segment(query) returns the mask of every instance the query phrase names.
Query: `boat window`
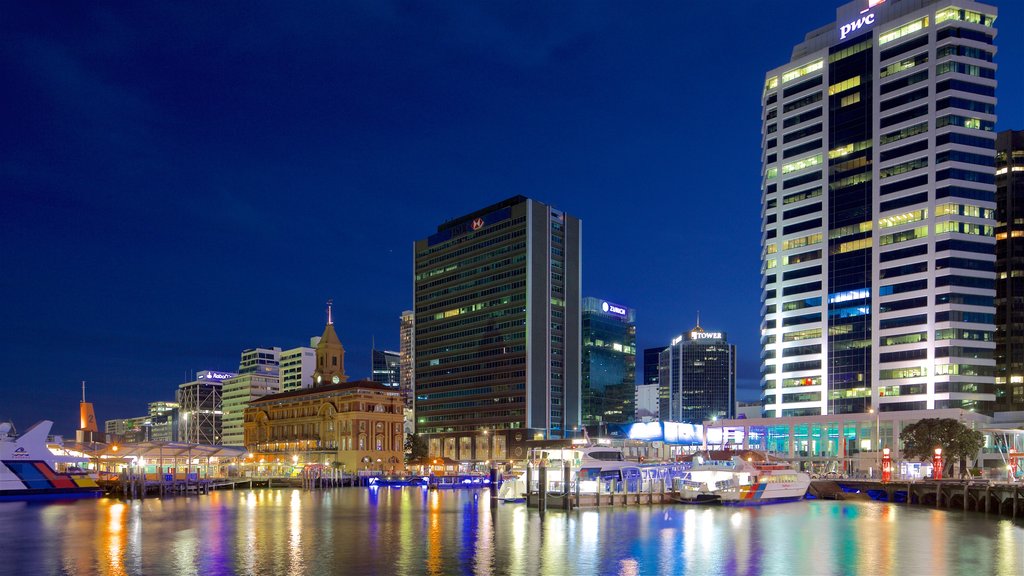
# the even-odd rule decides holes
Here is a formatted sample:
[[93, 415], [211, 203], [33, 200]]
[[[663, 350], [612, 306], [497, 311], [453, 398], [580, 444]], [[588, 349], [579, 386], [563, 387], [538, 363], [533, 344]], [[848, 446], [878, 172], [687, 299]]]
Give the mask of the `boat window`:
[[608, 461], [623, 461], [623, 457], [621, 452], [615, 451], [605, 451], [601, 452], [592, 452], [587, 455], [595, 460]]

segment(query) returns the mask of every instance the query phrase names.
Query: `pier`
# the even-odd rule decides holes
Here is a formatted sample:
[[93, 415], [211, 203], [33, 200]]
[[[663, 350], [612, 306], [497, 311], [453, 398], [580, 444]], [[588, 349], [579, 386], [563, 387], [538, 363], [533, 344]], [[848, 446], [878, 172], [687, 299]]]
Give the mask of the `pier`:
[[813, 480], [808, 493], [815, 498], [840, 500], [869, 498], [873, 500], [956, 510], [971, 511], [1002, 515], [1013, 519], [1024, 518], [1024, 486], [1018, 483], [971, 480], [927, 480], [882, 482], [877, 480], [853, 479]]

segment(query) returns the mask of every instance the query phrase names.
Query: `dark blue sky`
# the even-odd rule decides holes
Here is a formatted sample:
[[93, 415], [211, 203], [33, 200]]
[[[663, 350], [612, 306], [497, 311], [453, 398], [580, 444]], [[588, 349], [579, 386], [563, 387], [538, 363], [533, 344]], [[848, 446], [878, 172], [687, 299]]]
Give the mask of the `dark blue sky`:
[[[764, 72], [784, 63], [807, 31], [833, 21], [837, 1], [642, 2], [395, 2], [368, 0], [348, 3], [123, 3], [7, 2], [0, 23], [0, 79], [4, 88], [0, 137], [0, 347], [6, 359], [0, 377], [0, 417], [24, 427], [45, 416], [68, 434], [76, 427], [80, 380], [86, 380], [100, 420], [144, 414], [148, 400], [173, 399], [176, 386], [197, 369], [235, 370], [241, 349], [258, 345], [298, 346], [322, 331], [324, 300], [333, 298], [350, 376], [368, 375], [370, 346], [398, 348], [398, 315], [412, 303], [412, 242], [432, 233], [440, 222], [520, 193], [564, 209], [584, 220], [584, 292], [636, 308], [640, 348], [659, 345], [693, 326], [698, 309], [706, 328], [726, 331], [739, 348], [741, 399], [756, 399], [758, 365], [760, 101]], [[999, 129], [1023, 128], [1024, 2], [999, 2]]]

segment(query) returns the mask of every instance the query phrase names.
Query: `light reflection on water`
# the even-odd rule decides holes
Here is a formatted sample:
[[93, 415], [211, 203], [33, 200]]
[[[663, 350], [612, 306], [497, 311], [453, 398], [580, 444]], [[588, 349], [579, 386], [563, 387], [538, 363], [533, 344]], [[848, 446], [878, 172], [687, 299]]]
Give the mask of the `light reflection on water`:
[[107, 499], [45, 504], [0, 503], [0, 528], [6, 539], [0, 571], [30, 574], [356, 574], [685, 574], [964, 574], [1024, 574], [1024, 528], [995, 516], [862, 502], [805, 502], [749, 509], [671, 506], [639, 507], [540, 514], [519, 504], [490, 508], [487, 491], [427, 491], [417, 488], [352, 489], [312, 492], [288, 489], [224, 492], [207, 495], [125, 502]]

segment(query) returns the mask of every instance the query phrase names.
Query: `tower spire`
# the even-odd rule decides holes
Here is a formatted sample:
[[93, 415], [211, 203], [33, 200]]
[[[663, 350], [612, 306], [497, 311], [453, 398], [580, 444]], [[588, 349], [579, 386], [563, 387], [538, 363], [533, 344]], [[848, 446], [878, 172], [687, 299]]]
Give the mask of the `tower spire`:
[[85, 382], [84, 380], [81, 382], [82, 386], [82, 401], [80, 402], [84, 403], [86, 402], [85, 389]]
[[328, 298], [327, 303], [327, 325], [333, 325], [332, 312], [332, 308], [333, 300]]
[[697, 328], [700, 328], [700, 312], [701, 311], [697, 310], [697, 314], [696, 325]]

